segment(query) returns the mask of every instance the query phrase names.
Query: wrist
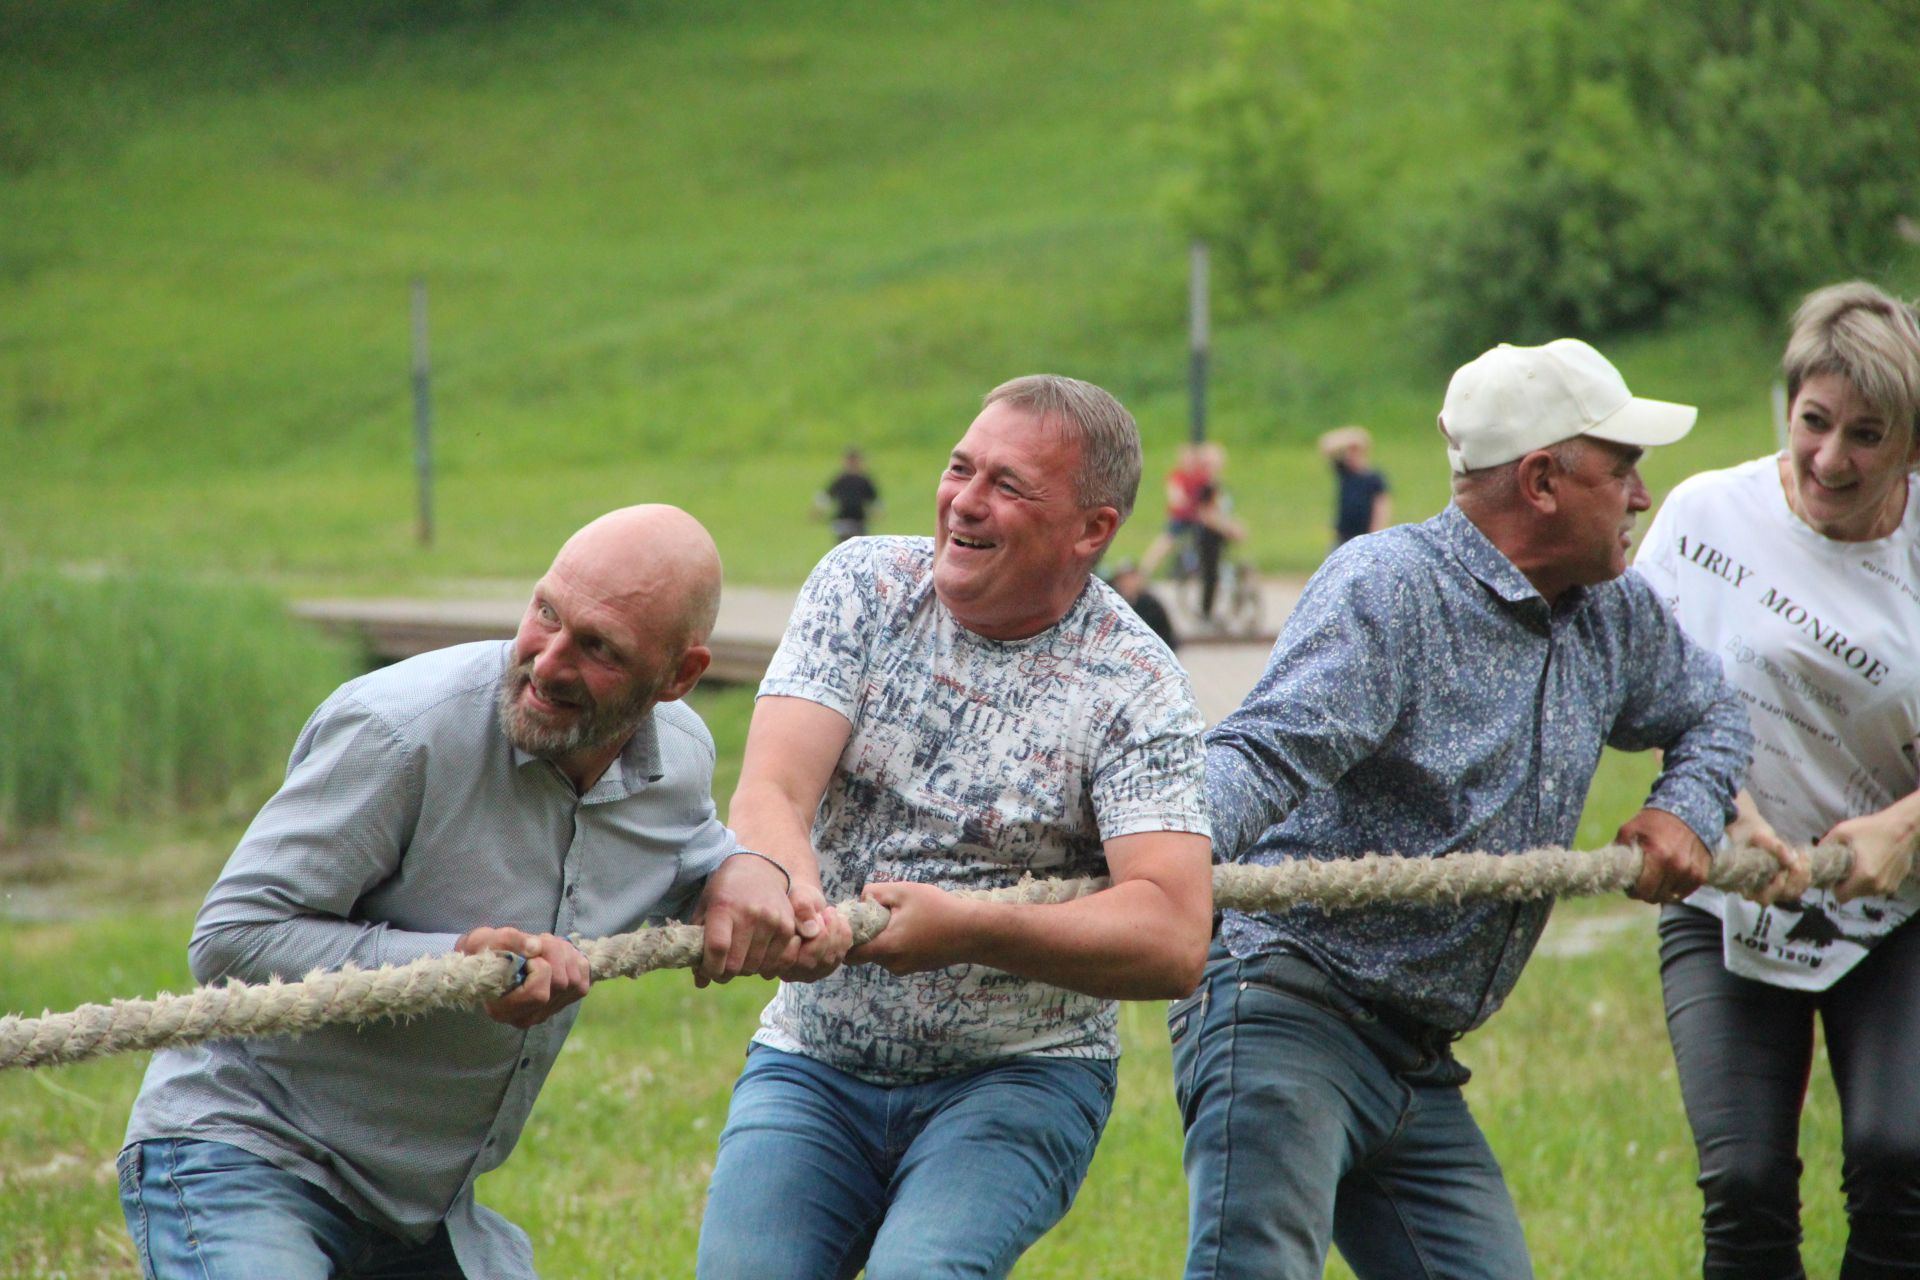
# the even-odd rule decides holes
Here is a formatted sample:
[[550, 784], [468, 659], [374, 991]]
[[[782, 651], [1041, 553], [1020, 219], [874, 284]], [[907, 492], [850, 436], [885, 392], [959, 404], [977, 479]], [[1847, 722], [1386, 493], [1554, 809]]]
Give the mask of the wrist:
[[770, 855], [754, 850], [741, 847], [726, 856], [723, 862], [739, 857], [746, 857], [764, 862], [779, 872], [783, 879], [786, 893], [791, 895], [794, 885], [792, 873], [780, 862]]

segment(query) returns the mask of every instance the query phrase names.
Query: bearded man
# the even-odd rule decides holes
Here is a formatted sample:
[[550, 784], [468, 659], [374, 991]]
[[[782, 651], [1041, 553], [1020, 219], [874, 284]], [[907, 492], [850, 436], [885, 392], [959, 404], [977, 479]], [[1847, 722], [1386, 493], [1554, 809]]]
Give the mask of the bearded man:
[[778, 974], [820, 922], [796, 922], [783, 871], [743, 849], [716, 817], [710, 790], [716, 748], [700, 719], [680, 702], [706, 670], [722, 572], [714, 542], [694, 519], [673, 507], [643, 505], [603, 515], [570, 538], [538, 584], [514, 641], [466, 644], [422, 655], [347, 683], [319, 708], [296, 741], [284, 784], [255, 819], [202, 906], [188, 950], [197, 980], [295, 978], [312, 969], [400, 964], [428, 955], [503, 950], [527, 957], [525, 981], [485, 1009], [438, 1012], [399, 1023], [326, 1028], [295, 1039], [223, 1041], [155, 1053], [133, 1111], [119, 1165], [122, 1203], [146, 1276], [321, 1278], [334, 1276], [517, 1277], [534, 1275], [527, 1235], [474, 1200], [474, 1182], [510, 1153], [590, 984], [587, 962], [565, 938], [620, 932], [697, 906], [707, 934], [698, 976], [721, 981], [746, 971]]

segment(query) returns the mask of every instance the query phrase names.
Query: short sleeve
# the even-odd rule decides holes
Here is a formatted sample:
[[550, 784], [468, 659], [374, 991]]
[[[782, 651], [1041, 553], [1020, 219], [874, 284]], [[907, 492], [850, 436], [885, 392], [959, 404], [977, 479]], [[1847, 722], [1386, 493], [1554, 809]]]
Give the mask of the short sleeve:
[[1155, 682], [1122, 708], [1109, 727], [1091, 787], [1101, 839], [1155, 831], [1174, 831], [1210, 835], [1204, 790], [1203, 720], [1185, 677], [1171, 676]]
[[813, 701], [853, 719], [879, 621], [879, 594], [876, 582], [876, 563], [890, 539], [849, 539], [824, 556], [804, 583], [780, 644], [759, 687], [758, 696], [791, 696]]

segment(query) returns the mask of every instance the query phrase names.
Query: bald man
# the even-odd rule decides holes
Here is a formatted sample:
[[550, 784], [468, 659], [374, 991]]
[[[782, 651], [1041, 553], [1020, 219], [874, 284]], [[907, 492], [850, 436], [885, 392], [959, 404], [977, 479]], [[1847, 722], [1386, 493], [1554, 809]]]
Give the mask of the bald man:
[[706, 670], [721, 581], [720, 557], [703, 527], [678, 509], [648, 505], [609, 513], [571, 537], [537, 585], [514, 641], [466, 644], [419, 656], [347, 683], [319, 708], [296, 741], [284, 785], [255, 819], [201, 908], [188, 951], [197, 980], [295, 978], [314, 968], [375, 967], [448, 952], [513, 951], [529, 958], [525, 982], [484, 1010], [438, 1012], [398, 1024], [327, 1028], [296, 1039], [218, 1042], [155, 1054], [133, 1111], [119, 1164], [122, 1204], [147, 1277], [532, 1277], [528, 1236], [474, 1200], [473, 1182], [510, 1153], [590, 983], [586, 962], [566, 936], [600, 936], [697, 909], [707, 926], [701, 977], [778, 970], [799, 948], [784, 872], [742, 849], [717, 819], [710, 794], [715, 747], [701, 720], [680, 702]]

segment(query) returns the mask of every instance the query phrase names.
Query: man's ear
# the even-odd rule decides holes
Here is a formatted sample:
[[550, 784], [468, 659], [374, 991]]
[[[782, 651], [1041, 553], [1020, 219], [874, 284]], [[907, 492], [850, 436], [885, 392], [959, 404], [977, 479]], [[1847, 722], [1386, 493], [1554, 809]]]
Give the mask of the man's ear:
[[1528, 505], [1543, 514], [1552, 514], [1557, 512], [1560, 477], [1558, 464], [1547, 450], [1535, 450], [1521, 458], [1516, 470], [1516, 485], [1521, 498]]
[[1083, 513], [1083, 531], [1075, 546], [1076, 554], [1096, 561], [1113, 539], [1120, 525], [1120, 519], [1116, 509], [1109, 506], [1099, 506]]
[[711, 649], [704, 645], [693, 645], [684, 651], [674, 675], [657, 693], [657, 702], [677, 701], [690, 693], [711, 663], [712, 657]]

